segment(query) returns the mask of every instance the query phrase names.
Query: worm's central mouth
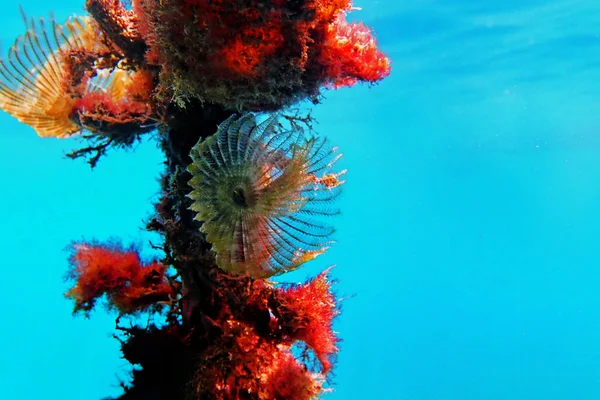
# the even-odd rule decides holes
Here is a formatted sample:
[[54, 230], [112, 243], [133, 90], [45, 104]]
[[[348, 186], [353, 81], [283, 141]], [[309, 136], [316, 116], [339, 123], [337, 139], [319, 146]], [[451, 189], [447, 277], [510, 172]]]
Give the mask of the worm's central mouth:
[[248, 203], [247, 199], [246, 194], [243, 188], [237, 188], [233, 190], [232, 197], [234, 203], [239, 206], [243, 208], [248, 208]]

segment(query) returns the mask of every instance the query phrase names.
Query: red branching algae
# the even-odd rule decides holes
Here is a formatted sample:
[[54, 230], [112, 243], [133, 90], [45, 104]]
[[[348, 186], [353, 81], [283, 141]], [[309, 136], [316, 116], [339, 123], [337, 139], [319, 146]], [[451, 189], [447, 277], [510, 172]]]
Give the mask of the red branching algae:
[[[194, 300], [195, 318], [201, 321], [190, 338], [190, 344], [198, 353], [196, 357], [199, 361], [193, 373], [193, 398], [241, 399], [245, 398], [310, 400], [322, 392], [326, 376], [332, 365], [332, 357], [337, 353], [336, 338], [331, 328], [332, 320], [337, 314], [334, 298], [325, 272], [310, 283], [285, 289], [262, 280], [255, 280], [245, 277], [231, 278], [216, 267], [213, 271], [217, 284], [208, 296], [211, 305], [202, 303], [207, 300], [201, 297]], [[301, 344], [313, 350], [322, 364], [321, 368], [307, 360], [297, 358], [293, 350], [295, 344]], [[305, 311], [309, 302], [317, 304]]]
[[333, 319], [339, 313], [335, 297], [331, 291], [330, 283], [327, 279], [327, 270], [318, 276], [312, 281], [283, 290], [283, 303], [296, 314], [294, 337], [306, 343], [311, 348], [322, 365], [324, 374], [333, 367], [333, 357], [338, 351], [337, 343], [338, 339], [332, 328]]
[[136, 0], [133, 5], [139, 16], [139, 29], [149, 47], [148, 61], [162, 66], [162, 83], [170, 88], [176, 98], [197, 98], [207, 102], [219, 104], [233, 110], [274, 110], [304, 99], [317, 100], [321, 86], [339, 87], [360, 81], [375, 82], [389, 75], [390, 62], [378, 49], [370, 31], [362, 25], [343, 22], [345, 12], [351, 9], [349, 0], [306, 0], [302, 1], [254, 0], [213, 1], [203, 0]]
[[289, 347], [261, 337], [254, 330], [250, 325], [235, 321], [227, 321], [222, 332], [222, 338], [202, 354], [206, 359], [220, 362], [206, 362], [198, 369], [195, 380], [196, 398], [204, 398], [211, 394], [217, 394], [217, 398], [230, 399], [247, 398], [253, 394], [257, 394], [259, 399], [282, 399], [309, 400], [321, 392], [323, 380], [319, 374], [313, 374], [294, 357]]
[[166, 276], [166, 266], [156, 262], [145, 264], [141, 261], [138, 252], [133, 249], [124, 250], [115, 245], [92, 245], [84, 243], [73, 244], [74, 251], [71, 260], [72, 268], [68, 276], [76, 283], [65, 295], [75, 301], [74, 312], [82, 312], [86, 313], [92, 310], [97, 302], [102, 296], [106, 295], [109, 308], [113, 307], [125, 314], [142, 310], [157, 303], [170, 301], [174, 295], [174, 291]]
[[327, 84], [334, 87], [351, 86], [360, 81], [375, 82], [390, 74], [390, 61], [377, 49], [377, 44], [372, 35], [370, 29], [361, 23], [348, 23], [341, 13], [334, 23], [330, 25], [326, 32], [326, 39], [322, 49], [320, 62], [326, 69], [326, 74], [329, 78]]

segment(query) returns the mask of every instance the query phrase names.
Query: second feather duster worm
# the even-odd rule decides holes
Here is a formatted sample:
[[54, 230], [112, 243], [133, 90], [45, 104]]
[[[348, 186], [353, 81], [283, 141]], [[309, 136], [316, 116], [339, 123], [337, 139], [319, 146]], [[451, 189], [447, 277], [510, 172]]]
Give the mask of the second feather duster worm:
[[323, 139], [305, 136], [303, 130], [294, 125], [287, 130], [274, 115], [259, 123], [253, 114], [247, 114], [239, 118], [233, 116], [220, 125], [216, 134], [197, 144], [191, 151], [193, 162], [188, 168], [194, 178], [189, 182], [193, 189], [189, 196], [194, 200], [191, 209], [197, 213], [196, 219], [203, 222], [202, 228], [216, 253], [219, 267], [230, 272], [264, 278], [291, 270], [324, 252], [329, 246], [333, 229], [322, 220], [339, 212], [329, 205], [339, 195], [340, 177], [345, 171], [332, 174], [331, 169], [341, 156]]

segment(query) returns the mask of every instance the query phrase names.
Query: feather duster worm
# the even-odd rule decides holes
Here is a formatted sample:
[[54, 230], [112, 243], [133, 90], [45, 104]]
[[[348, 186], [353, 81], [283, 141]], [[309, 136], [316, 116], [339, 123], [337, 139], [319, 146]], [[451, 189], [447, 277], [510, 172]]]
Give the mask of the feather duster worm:
[[37, 24], [31, 19], [27, 33], [19, 37], [9, 51], [8, 60], [0, 60], [0, 108], [35, 129], [37, 134], [42, 137], [66, 137], [82, 129], [70, 118], [74, 108], [74, 100], [69, 80], [70, 76], [63, 51], [96, 47], [91, 30], [91, 21], [86, 18], [72, 18], [63, 25], [57, 25], [53, 19], [48, 30], [43, 19]]
[[35, 129], [40, 137], [67, 137], [85, 128], [95, 134], [110, 136], [146, 132], [156, 127], [152, 117], [152, 108], [149, 102], [155, 76], [146, 70], [134, 71], [119, 68], [120, 60], [115, 47], [111, 45], [94, 20], [88, 17], [73, 17], [61, 26], [52, 20], [48, 27], [42, 18], [37, 24], [34, 19], [28, 22], [28, 31], [16, 40], [9, 52], [7, 60], [0, 60], [0, 108]]
[[253, 114], [247, 114], [238, 119], [231, 117], [220, 125], [216, 134], [197, 144], [191, 151], [193, 162], [188, 168], [194, 178], [189, 182], [193, 189], [189, 196], [193, 199], [192, 210], [197, 212], [196, 219], [203, 222], [202, 228], [217, 255], [217, 263], [223, 270], [258, 277], [267, 277], [291, 270], [324, 252], [328, 247], [333, 229], [320, 221], [321, 217], [327, 217], [339, 211], [328, 207], [339, 193], [340, 177], [345, 171], [330, 174], [330, 169], [340, 157], [323, 139], [306, 139], [300, 129], [283, 130], [276, 117], [271, 117], [258, 125]]

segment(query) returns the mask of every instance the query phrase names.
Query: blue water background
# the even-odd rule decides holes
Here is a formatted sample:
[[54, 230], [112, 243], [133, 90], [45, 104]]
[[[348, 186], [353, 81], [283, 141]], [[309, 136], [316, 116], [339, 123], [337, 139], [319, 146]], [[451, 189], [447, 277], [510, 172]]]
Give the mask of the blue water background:
[[[600, 2], [589, 0], [550, 1], [366, 0], [354, 4], [364, 9], [351, 15], [375, 28], [381, 46], [393, 60], [393, 75], [374, 88], [363, 86], [328, 92], [322, 104], [314, 108], [319, 131], [344, 151], [343, 166], [349, 169], [345, 191], [339, 203], [344, 213], [336, 220], [338, 242], [328, 253], [284, 280], [299, 281], [335, 263], [336, 292], [345, 298], [336, 329], [343, 339], [336, 371], [335, 390], [324, 399], [477, 400], [594, 400], [600, 398], [600, 79]], [[64, 153], [83, 144], [75, 140], [39, 139], [31, 129], [2, 113], [0, 117], [0, 299], [3, 313], [0, 328], [0, 399], [96, 400], [120, 393], [118, 378], [126, 376], [127, 363], [119, 359], [118, 343], [111, 338], [115, 316], [97, 311], [90, 320], [71, 317], [72, 304], [64, 299], [67, 244], [74, 239], [119, 237], [144, 244], [143, 220], [152, 210], [150, 202], [157, 197], [162, 156], [150, 139], [130, 152], [112, 151], [93, 172], [82, 162], [64, 159]], [[59, 21], [82, 10], [84, 1], [66, 0], [51, 2], [20, 0], [30, 15], [45, 16], [53, 9]], [[4, 1], [0, 18], [3, 53], [23, 29], [16, 4]]]

